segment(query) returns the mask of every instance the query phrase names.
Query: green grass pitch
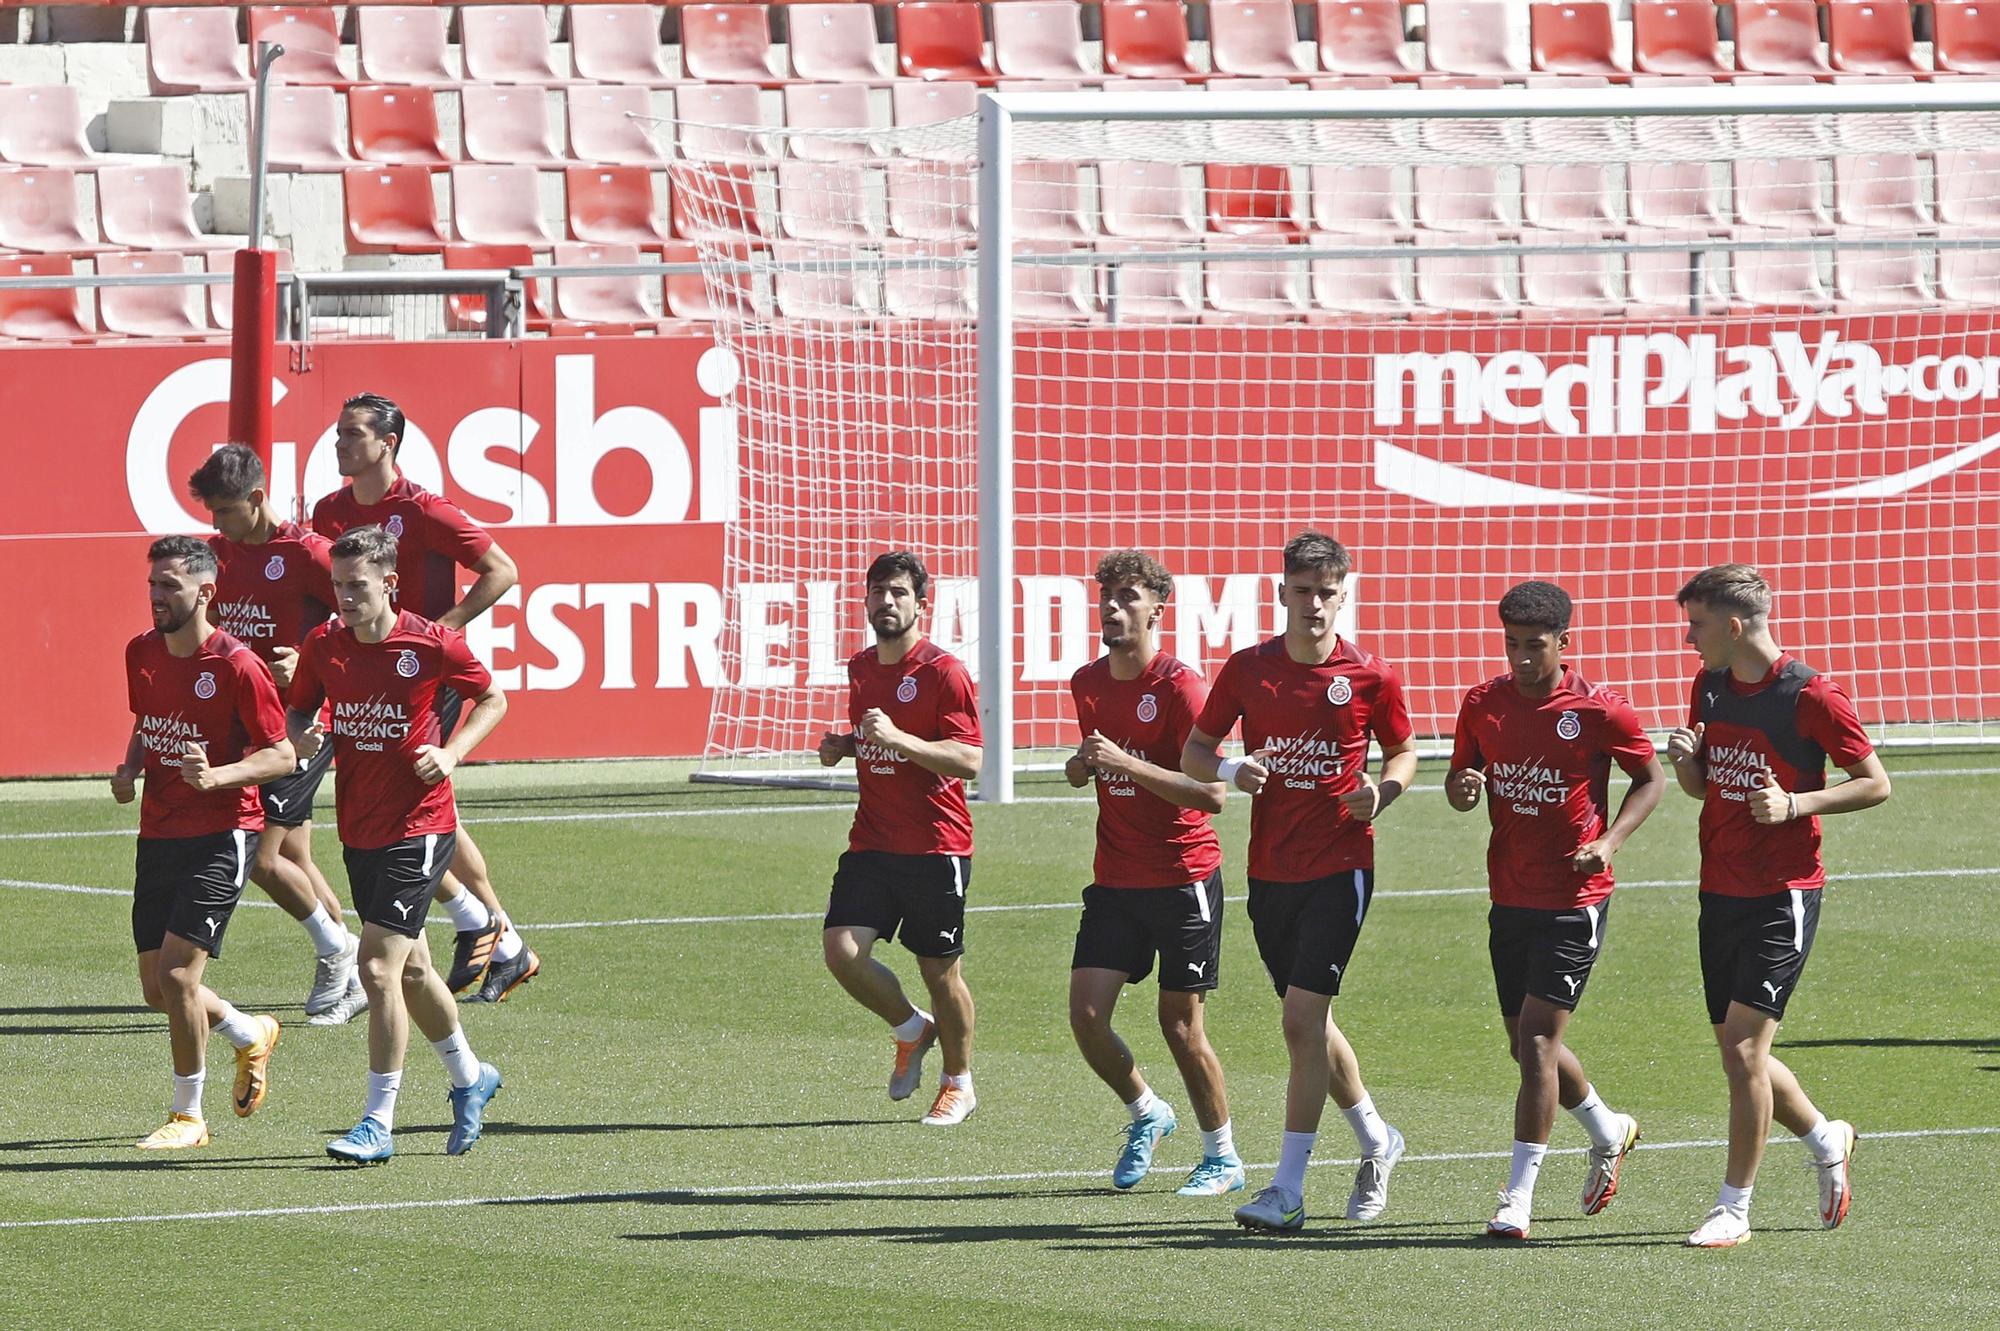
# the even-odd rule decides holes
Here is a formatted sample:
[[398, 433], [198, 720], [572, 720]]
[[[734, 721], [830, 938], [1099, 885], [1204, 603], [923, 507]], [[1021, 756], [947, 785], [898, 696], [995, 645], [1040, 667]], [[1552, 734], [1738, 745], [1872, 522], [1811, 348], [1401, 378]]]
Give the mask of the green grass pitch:
[[[1561, 1116], [1527, 1247], [1489, 1245], [1480, 1235], [1505, 1169], [1514, 1087], [1484, 951], [1483, 816], [1450, 813], [1433, 763], [1381, 826], [1377, 899], [1337, 1009], [1378, 1103], [1411, 1143], [1381, 1223], [1342, 1221], [1353, 1139], [1330, 1112], [1309, 1182], [1307, 1231], [1281, 1240], [1241, 1234], [1229, 1199], [1181, 1200], [1172, 1191], [1199, 1153], [1192, 1117], [1154, 1023], [1152, 984], [1127, 992], [1118, 1024], [1185, 1125], [1133, 1193], [1108, 1186], [1124, 1115], [1074, 1051], [1064, 1012], [1075, 899], [1088, 874], [1093, 808], [1059, 783], [1028, 782], [1022, 805], [979, 809], [967, 970], [978, 1005], [977, 1115], [961, 1130], [919, 1129], [922, 1100], [886, 1101], [887, 1031], [840, 993], [819, 962], [817, 914], [849, 820], [840, 796], [693, 788], [663, 764], [466, 769], [460, 800], [545, 971], [505, 1006], [464, 1010], [473, 1046], [507, 1078], [475, 1152], [446, 1159], [443, 1072], [419, 1040], [409, 1057], [393, 1163], [364, 1171], [332, 1167], [321, 1147], [359, 1116], [365, 1031], [307, 1027], [299, 1009], [310, 967], [303, 933], [269, 905], [240, 909], [210, 983], [239, 1006], [286, 1021], [267, 1106], [247, 1122], [229, 1114], [227, 1045], [210, 1042], [212, 1147], [161, 1160], [130, 1147], [163, 1116], [169, 1067], [164, 1019], [140, 1007], [127, 926], [130, 837], [40, 835], [132, 826], [97, 784], [0, 786], [0, 1274], [0, 1327], [1008, 1327], [2000, 1327], [2000, 1034], [1993, 959], [2000, 954], [2000, 757], [1890, 754], [1897, 794], [1886, 808], [1828, 820], [1833, 893], [1779, 1049], [1823, 1107], [1859, 1126], [1854, 1213], [1842, 1231], [1822, 1233], [1802, 1148], [1774, 1143], [1759, 1181], [1750, 1246], [1705, 1254], [1677, 1246], [1712, 1202], [1722, 1166], [1726, 1094], [1702, 1009], [1694, 952], [1694, 802], [1675, 792], [1622, 856], [1606, 951], [1570, 1036], [1598, 1087], [1645, 1128], [1616, 1204], [1592, 1220], [1575, 1215], [1583, 1134]], [[1248, 800], [1235, 797], [1221, 822], [1231, 897], [1211, 1032], [1226, 1069], [1238, 1142], [1260, 1187], [1276, 1155], [1285, 1069], [1276, 1002], [1257, 965], [1239, 893]], [[320, 860], [343, 890], [337, 845], [321, 831]], [[914, 990], [914, 966], [893, 947], [886, 954]]]

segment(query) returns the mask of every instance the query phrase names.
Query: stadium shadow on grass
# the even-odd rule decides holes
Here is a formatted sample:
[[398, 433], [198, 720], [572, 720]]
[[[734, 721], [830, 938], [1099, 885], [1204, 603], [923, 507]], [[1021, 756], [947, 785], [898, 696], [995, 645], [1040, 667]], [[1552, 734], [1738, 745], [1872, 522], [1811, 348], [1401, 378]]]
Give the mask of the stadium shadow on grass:
[[1777, 1042], [1774, 1047], [1802, 1049], [1823, 1048], [1968, 1048], [1984, 1053], [2000, 1053], [2000, 1036], [1983, 1038], [1925, 1038], [1888, 1036], [1884, 1037], [1855, 1037], [1851, 1038], [1786, 1040]]
[[[634, 1132], [677, 1132], [756, 1131], [787, 1129], [811, 1129], [909, 1126], [914, 1120], [903, 1117], [871, 1119], [826, 1119], [762, 1122], [714, 1123], [586, 1123], [576, 1124], [490, 1123], [482, 1130], [489, 1135], [587, 1135]], [[448, 1131], [449, 1125], [440, 1125], [434, 1128], [414, 1127], [413, 1131]]]

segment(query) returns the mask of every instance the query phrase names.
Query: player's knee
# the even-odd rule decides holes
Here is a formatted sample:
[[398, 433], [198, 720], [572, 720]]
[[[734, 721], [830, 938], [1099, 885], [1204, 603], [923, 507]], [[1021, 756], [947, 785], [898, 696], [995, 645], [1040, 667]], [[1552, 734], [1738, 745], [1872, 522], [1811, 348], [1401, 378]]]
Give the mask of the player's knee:
[[1162, 1035], [1172, 1054], [1178, 1059], [1198, 1049], [1206, 1042], [1200, 1023], [1187, 1011], [1163, 1007], [1159, 1014], [1159, 1022]]
[[400, 968], [381, 956], [369, 956], [361, 959], [358, 969], [364, 988], [374, 995], [386, 992]]
[[1282, 1032], [1287, 1045], [1295, 1048], [1324, 1047], [1327, 1040], [1327, 1019], [1324, 1011], [1288, 1002], [1284, 1008], [1281, 1020]]
[[149, 971], [141, 974], [142, 997], [147, 1006], [158, 1011], [166, 1011], [167, 1003], [165, 991], [156, 972]]
[[1524, 1069], [1539, 1071], [1554, 1067], [1559, 1057], [1560, 1042], [1552, 1033], [1524, 1031], [1512, 1040], [1516, 1059]]
[[159, 969], [158, 982], [161, 999], [168, 1004], [174, 1004], [184, 1000], [199, 987], [200, 981], [194, 970], [188, 966], [163, 966]]
[[864, 962], [865, 955], [851, 937], [841, 933], [829, 932], [823, 935], [823, 955], [826, 966], [836, 977], [854, 974]]
[[1072, 995], [1069, 1006], [1069, 1019], [1072, 1031], [1079, 1041], [1106, 1036], [1110, 1032], [1111, 1009], [1085, 996]]

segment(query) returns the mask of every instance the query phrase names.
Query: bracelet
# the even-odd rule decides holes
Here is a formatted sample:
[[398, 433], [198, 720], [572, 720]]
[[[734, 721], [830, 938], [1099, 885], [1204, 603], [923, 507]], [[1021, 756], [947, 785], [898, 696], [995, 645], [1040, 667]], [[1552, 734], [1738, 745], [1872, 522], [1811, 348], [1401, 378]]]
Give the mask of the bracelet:
[[1787, 791], [1788, 807], [1788, 821], [1796, 820], [1798, 816], [1798, 811], [1796, 797], [1794, 793]]
[[1217, 765], [1217, 779], [1223, 782], [1233, 784], [1237, 773], [1245, 764], [1245, 760], [1238, 757], [1223, 758]]

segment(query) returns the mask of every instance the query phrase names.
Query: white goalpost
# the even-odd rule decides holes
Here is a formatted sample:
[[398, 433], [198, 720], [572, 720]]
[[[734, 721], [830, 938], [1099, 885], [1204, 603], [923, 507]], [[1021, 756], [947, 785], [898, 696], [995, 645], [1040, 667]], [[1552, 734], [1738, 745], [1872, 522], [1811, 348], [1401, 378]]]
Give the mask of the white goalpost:
[[1011, 799], [1015, 772], [1054, 762], [1073, 741], [1065, 681], [1097, 651], [1091, 570], [1104, 550], [1137, 544], [1177, 573], [1165, 647], [1212, 673], [1226, 654], [1278, 630], [1276, 549], [1302, 526], [1322, 527], [1355, 551], [1349, 633], [1402, 668], [1419, 734], [1445, 737], [1464, 688], [1496, 672], [1490, 607], [1513, 581], [1551, 577], [1577, 595], [1576, 658], [1588, 675], [1626, 691], [1652, 726], [1676, 721], [1693, 669], [1671, 598], [1688, 573], [1727, 558], [1756, 563], [1774, 581], [1783, 641], [1854, 687], [1870, 726], [1892, 740], [1990, 742], [2000, 698], [2000, 153], [2000, 95], [1979, 85], [1772, 86], [988, 94], [975, 116], [925, 122], [914, 97], [890, 130], [743, 133], [676, 162], [672, 184], [698, 232], [719, 336], [739, 357], [743, 495], [726, 543], [729, 613], [703, 779], [821, 782], [809, 753], [824, 729], [844, 727], [845, 658], [866, 643], [858, 579], [874, 553], [907, 545], [938, 574], [931, 634], [976, 669], [988, 739], [980, 797]]

